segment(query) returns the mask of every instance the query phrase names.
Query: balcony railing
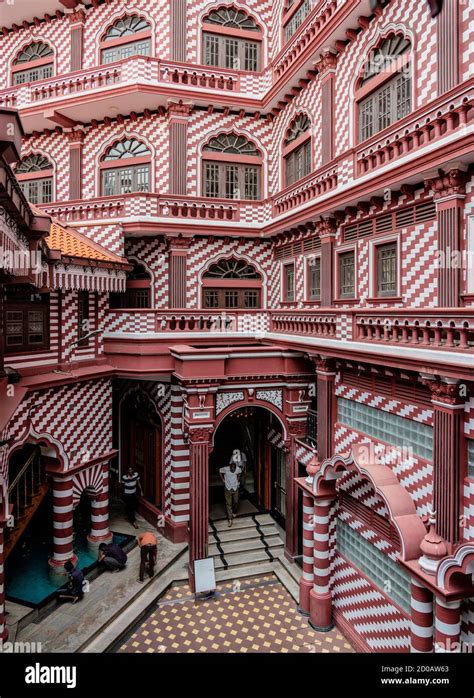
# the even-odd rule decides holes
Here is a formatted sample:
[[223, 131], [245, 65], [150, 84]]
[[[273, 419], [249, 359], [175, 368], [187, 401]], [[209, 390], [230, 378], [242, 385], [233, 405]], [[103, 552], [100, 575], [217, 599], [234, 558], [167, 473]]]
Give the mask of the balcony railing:
[[193, 310], [183, 309], [173, 311], [145, 309], [110, 309], [107, 314], [105, 326], [105, 333], [110, 337], [117, 333], [145, 333], [166, 334], [170, 333], [189, 334], [203, 333], [232, 334], [238, 333], [252, 336], [269, 330], [269, 312], [264, 310], [239, 310], [235, 311], [219, 310]]
[[284, 190], [273, 198], [273, 209], [274, 215], [278, 215], [287, 211], [308, 201], [312, 200], [337, 187], [337, 164], [322, 168], [299, 181]]
[[332, 312], [326, 313], [320, 313], [304, 311], [273, 311], [271, 317], [271, 331], [277, 333], [293, 334], [301, 336], [308, 335], [329, 338], [336, 338], [337, 323], [337, 314]]
[[414, 311], [400, 309], [379, 312], [371, 310], [360, 313], [354, 310], [355, 340], [402, 346], [417, 346], [421, 348], [474, 350], [474, 309], [467, 308], [457, 309], [418, 310]]
[[436, 100], [435, 104], [421, 110], [394, 124], [391, 128], [385, 129], [380, 136], [375, 136], [358, 148], [355, 155], [356, 161], [356, 171], [359, 176], [369, 172], [381, 166], [386, 165], [459, 129], [463, 127], [474, 118], [474, 110], [470, 110], [474, 103], [474, 94], [472, 90], [466, 95], [466, 86], [462, 85], [447, 98]]

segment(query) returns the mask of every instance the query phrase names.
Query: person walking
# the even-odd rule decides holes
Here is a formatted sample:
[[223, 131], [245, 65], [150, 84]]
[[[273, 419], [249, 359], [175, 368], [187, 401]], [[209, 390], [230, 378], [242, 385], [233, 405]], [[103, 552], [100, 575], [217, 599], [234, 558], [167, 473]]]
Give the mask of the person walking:
[[126, 509], [126, 516], [134, 528], [138, 528], [138, 525], [136, 524], [135, 515], [137, 503], [137, 493], [143, 494], [139, 474], [130, 467], [129, 467], [124, 475], [123, 474], [122, 480], [124, 500]]
[[242, 494], [245, 487], [245, 483], [247, 471], [247, 460], [246, 456], [244, 452], [238, 449], [234, 449], [230, 458], [229, 465], [233, 462], [241, 469], [240, 484], [239, 490]]
[[62, 601], [71, 601], [75, 603], [83, 598], [84, 593], [83, 589], [84, 577], [83, 571], [78, 568], [75, 568], [73, 563], [67, 560], [64, 564], [64, 568], [68, 573], [68, 579], [67, 590], [60, 590], [58, 594], [58, 599]]
[[138, 582], [143, 583], [144, 579], [145, 570], [148, 564], [148, 570], [150, 578], [153, 578], [157, 554], [157, 538], [152, 532], [144, 532], [137, 538], [140, 549], [140, 566]]
[[220, 468], [219, 473], [225, 489], [225, 500], [228, 522], [228, 526], [232, 527], [233, 518], [235, 518], [238, 509], [239, 499], [239, 495], [240, 477], [242, 470], [235, 462], [232, 462], [227, 466]]
[[117, 572], [125, 568], [127, 560], [127, 555], [119, 545], [113, 543], [109, 544], [101, 543], [99, 546], [99, 552], [98, 561], [104, 565], [109, 571]]

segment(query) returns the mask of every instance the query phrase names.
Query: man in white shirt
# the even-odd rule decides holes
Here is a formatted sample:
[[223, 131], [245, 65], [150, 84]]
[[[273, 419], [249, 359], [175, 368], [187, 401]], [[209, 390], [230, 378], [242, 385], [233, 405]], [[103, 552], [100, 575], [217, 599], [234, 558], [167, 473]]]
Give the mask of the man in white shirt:
[[227, 466], [220, 468], [219, 473], [225, 488], [225, 499], [228, 522], [229, 527], [231, 527], [233, 518], [235, 518], [239, 502], [239, 496], [240, 476], [242, 472], [242, 467], [237, 466], [235, 462], [232, 462]]

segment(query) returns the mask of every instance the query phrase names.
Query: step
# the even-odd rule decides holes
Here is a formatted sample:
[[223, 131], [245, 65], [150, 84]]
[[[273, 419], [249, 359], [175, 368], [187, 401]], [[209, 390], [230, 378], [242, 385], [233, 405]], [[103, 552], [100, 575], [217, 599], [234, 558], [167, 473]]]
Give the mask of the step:
[[[259, 538], [253, 538], [248, 540], [238, 540], [222, 543], [221, 546], [224, 552], [224, 556], [234, 552], [243, 552], [252, 550], [265, 548], [263, 541]], [[276, 533], [273, 535], [265, 538], [266, 545], [271, 548], [277, 546], [281, 546], [283, 543], [279, 535]], [[221, 555], [216, 543], [209, 543], [209, 555]]]
[[[219, 540], [224, 543], [229, 541], [238, 540], [247, 540], [255, 538], [260, 538], [260, 533], [255, 526], [247, 529], [235, 528], [232, 526], [231, 528], [223, 529], [222, 531], [218, 531]], [[268, 524], [269, 525], [262, 526], [260, 530], [266, 537], [278, 533], [275, 526]], [[214, 534], [213, 536], [212, 532], [209, 536], [209, 543], [215, 542]]]
[[250, 565], [244, 565], [237, 568], [234, 567], [227, 569], [216, 569], [215, 576], [217, 582], [232, 580], [238, 578], [239, 580], [245, 577], [252, 577], [274, 572], [273, 565], [267, 557], [268, 562], [263, 561]]
[[[255, 528], [256, 524], [251, 516], [244, 516], [242, 517], [237, 517], [233, 522], [233, 528]], [[268, 514], [258, 514], [256, 517], [258, 524], [261, 526], [275, 523], [273, 518]], [[214, 521], [214, 525], [217, 531], [219, 531], [228, 529], [228, 524], [227, 519]], [[210, 526], [209, 531], [214, 530]]]
[[[266, 561], [271, 561], [264, 548], [257, 550], [231, 553], [225, 556], [228, 567], [238, 568], [240, 566], [255, 562]], [[276, 558], [284, 549], [283, 543], [279, 546], [272, 547], [270, 553]], [[215, 565], [215, 569], [220, 569], [225, 565], [220, 558], [221, 557], [214, 557]]]

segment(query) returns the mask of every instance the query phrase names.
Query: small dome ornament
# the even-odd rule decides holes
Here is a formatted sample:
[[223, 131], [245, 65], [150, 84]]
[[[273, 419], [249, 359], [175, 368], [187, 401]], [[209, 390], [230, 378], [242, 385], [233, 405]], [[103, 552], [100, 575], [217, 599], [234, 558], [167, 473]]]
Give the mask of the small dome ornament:
[[423, 554], [419, 559], [420, 566], [424, 572], [431, 575], [435, 574], [440, 561], [449, 553], [445, 541], [436, 530], [436, 512], [431, 511], [429, 515], [429, 529], [420, 545], [420, 549]]
[[320, 463], [316, 455], [313, 455], [310, 460], [306, 466], [307, 476], [306, 481], [309, 485], [313, 483], [314, 476], [320, 467]]

